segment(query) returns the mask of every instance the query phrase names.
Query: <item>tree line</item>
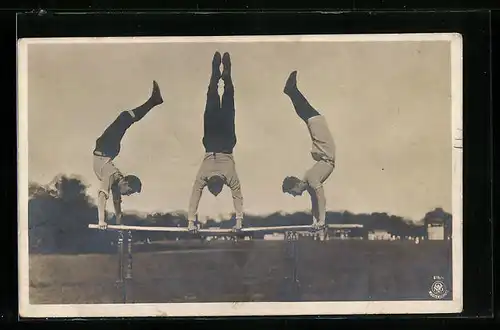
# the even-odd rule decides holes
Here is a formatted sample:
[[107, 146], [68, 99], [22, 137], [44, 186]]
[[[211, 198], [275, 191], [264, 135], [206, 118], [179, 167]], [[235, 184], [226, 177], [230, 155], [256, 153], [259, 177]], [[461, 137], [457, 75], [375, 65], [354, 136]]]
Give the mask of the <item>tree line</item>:
[[[29, 190], [28, 220], [29, 224], [29, 247], [31, 252], [50, 253], [85, 253], [102, 251], [109, 249], [111, 242], [115, 242], [116, 232], [91, 230], [87, 226], [92, 223], [97, 223], [97, 208], [94, 202], [87, 193], [87, 186], [82, 179], [76, 176], [60, 175], [54, 179], [52, 185], [41, 185], [37, 183], [30, 183]], [[365, 227], [357, 235], [363, 235], [369, 230], [385, 230], [396, 236], [425, 236], [426, 232], [425, 222], [435, 220], [444, 222], [446, 231], [445, 235], [449, 235], [451, 230], [451, 215], [440, 208], [436, 208], [425, 215], [422, 223], [418, 224], [402, 217], [385, 213], [355, 214], [347, 211], [343, 212], [327, 212], [326, 221], [330, 224], [361, 224]], [[168, 226], [184, 227], [188, 224], [185, 212], [173, 212], [171, 213], [155, 213], [143, 215], [124, 213], [121, 222], [128, 225]], [[266, 216], [245, 215], [245, 226], [251, 226], [305, 225], [310, 224], [310, 214], [303, 211], [291, 214], [274, 213]], [[162, 232], [134, 232], [134, 240], [158, 240], [181, 239], [186, 238], [189, 234]], [[212, 227], [228, 228], [234, 226], [234, 217], [231, 221], [218, 222], [213, 219], [209, 219], [201, 226], [205, 228]], [[114, 218], [110, 217], [109, 223], [114, 223]]]

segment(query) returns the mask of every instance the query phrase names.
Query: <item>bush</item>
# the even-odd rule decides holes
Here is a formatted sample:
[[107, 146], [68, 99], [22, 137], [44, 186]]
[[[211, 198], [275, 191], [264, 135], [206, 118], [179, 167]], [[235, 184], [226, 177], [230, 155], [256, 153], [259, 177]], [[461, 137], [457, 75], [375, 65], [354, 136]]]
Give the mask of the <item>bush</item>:
[[[53, 187], [44, 186], [34, 183], [30, 183], [29, 190], [28, 220], [29, 224], [29, 248], [31, 253], [85, 253], [114, 251], [112, 244], [116, 239], [117, 232], [92, 230], [87, 227], [92, 223], [97, 223], [97, 207], [87, 194], [87, 187], [79, 177], [62, 175], [54, 179]], [[346, 212], [328, 212], [326, 221], [330, 224], [360, 224], [364, 225], [364, 230], [383, 229], [394, 235], [402, 236], [425, 236], [425, 226], [415, 224], [401, 217], [385, 213], [355, 214]], [[168, 227], [187, 226], [186, 216], [180, 211], [173, 214], [165, 213], [158, 213], [150, 214], [144, 217], [132, 214], [123, 214], [123, 224]], [[292, 214], [274, 213], [265, 217], [245, 215], [245, 226], [262, 226], [303, 225], [311, 223], [311, 214], [304, 212], [299, 212]], [[188, 237], [188, 233], [150, 232], [135, 232], [133, 236], [134, 241], [143, 241], [147, 239], [152, 241], [171, 240]], [[451, 215], [439, 208], [427, 213], [423, 220], [424, 225], [428, 219], [442, 219], [446, 226], [446, 231], [451, 233]], [[219, 223], [209, 218], [203, 227], [220, 227], [227, 228], [234, 225], [235, 221], [234, 217], [230, 221]], [[115, 222], [111, 217], [110, 222]]]

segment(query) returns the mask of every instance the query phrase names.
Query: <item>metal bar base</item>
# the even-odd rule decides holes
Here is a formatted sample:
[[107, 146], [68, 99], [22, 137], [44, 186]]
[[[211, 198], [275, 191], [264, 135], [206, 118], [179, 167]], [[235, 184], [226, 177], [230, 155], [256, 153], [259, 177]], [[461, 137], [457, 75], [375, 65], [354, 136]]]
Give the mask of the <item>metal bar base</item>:
[[132, 237], [131, 230], [127, 231], [127, 264], [125, 272], [124, 257], [124, 234], [122, 230], [118, 231], [117, 246], [118, 272], [118, 277], [116, 283], [117, 287], [120, 291], [123, 303], [127, 303], [129, 299], [127, 289], [128, 283], [132, 278]]

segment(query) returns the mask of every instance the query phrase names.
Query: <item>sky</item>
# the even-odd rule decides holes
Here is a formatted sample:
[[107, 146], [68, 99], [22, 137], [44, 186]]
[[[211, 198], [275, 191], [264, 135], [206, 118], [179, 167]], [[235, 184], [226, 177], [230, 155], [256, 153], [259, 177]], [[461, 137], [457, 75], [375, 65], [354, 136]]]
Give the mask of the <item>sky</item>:
[[[288, 175], [302, 176], [314, 163], [310, 154], [311, 142], [306, 126], [296, 115], [289, 98], [281, 92], [291, 70], [298, 70], [298, 86], [314, 107], [325, 116], [336, 144], [336, 168], [324, 185], [328, 210], [359, 213], [386, 212], [417, 221], [433, 208], [440, 207], [452, 212], [451, 65], [449, 41], [365, 42], [303, 42], [205, 42], [118, 44], [89, 43], [83, 44], [29, 44], [28, 49], [28, 176], [30, 181], [47, 184], [58, 174], [80, 175], [89, 186], [89, 194], [95, 199], [99, 182], [92, 170], [92, 153], [96, 139], [121, 111], [132, 109], [149, 98], [153, 80], [158, 81], [165, 101], [128, 130], [122, 142], [122, 150], [114, 162], [121, 171], [139, 176], [144, 184], [142, 194], [123, 198], [123, 211], [164, 212], [187, 209], [193, 183], [205, 151], [201, 142], [203, 131], [203, 113], [214, 51], [230, 52], [235, 90], [237, 144], [234, 151], [237, 171], [241, 181], [245, 212], [256, 215], [310, 210], [310, 200], [307, 194], [295, 198], [281, 192], [282, 179]], [[205, 191], [199, 206], [200, 217], [225, 218], [233, 209], [230, 190], [226, 188], [217, 198]]]

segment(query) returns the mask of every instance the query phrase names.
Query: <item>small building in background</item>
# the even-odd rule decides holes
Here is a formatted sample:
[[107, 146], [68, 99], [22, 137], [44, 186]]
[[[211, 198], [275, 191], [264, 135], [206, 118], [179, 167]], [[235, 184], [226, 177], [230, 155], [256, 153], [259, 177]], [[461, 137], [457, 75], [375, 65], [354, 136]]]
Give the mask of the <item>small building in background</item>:
[[339, 239], [343, 240], [352, 238], [350, 229], [335, 229], [330, 231], [329, 236], [330, 239]]
[[391, 236], [393, 236], [388, 232], [389, 231], [376, 229], [369, 232], [368, 233], [368, 239], [371, 240], [391, 240]]
[[444, 240], [445, 238], [445, 229], [444, 222], [442, 219], [436, 218], [425, 219], [425, 224], [426, 230], [427, 240]]
[[296, 233], [301, 237], [303, 237], [312, 238], [314, 235], [315, 234], [311, 231], [297, 231]]
[[444, 240], [444, 226], [439, 224], [427, 224], [427, 234], [428, 240]]
[[353, 239], [358, 240], [367, 239], [368, 232], [366, 228], [359, 224], [351, 224], [353, 225], [348, 225], [344, 228], [338, 228], [330, 229], [328, 235], [329, 239], [337, 239], [344, 240], [348, 239], [351, 240]]
[[273, 234], [268, 234], [264, 235], [264, 240], [283, 240], [285, 239], [285, 235], [282, 233], [271, 233]]
[[452, 236], [452, 215], [441, 208], [437, 208], [427, 213], [424, 218], [424, 223], [425, 235], [427, 240], [446, 240]]

